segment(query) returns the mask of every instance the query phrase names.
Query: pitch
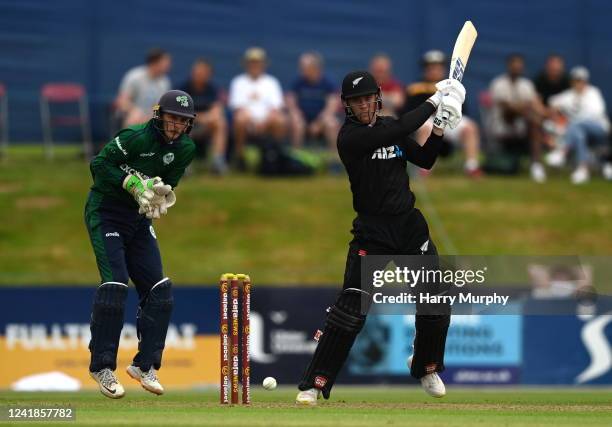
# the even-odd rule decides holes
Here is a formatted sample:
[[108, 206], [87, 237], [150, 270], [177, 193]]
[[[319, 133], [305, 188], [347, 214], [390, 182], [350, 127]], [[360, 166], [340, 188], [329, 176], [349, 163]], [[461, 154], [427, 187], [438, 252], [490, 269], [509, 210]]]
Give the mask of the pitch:
[[[334, 388], [334, 399], [320, 403], [318, 407], [298, 407], [292, 403], [295, 396], [295, 388], [285, 387], [272, 391], [254, 388], [252, 405], [227, 407], [218, 404], [218, 390], [186, 392], [170, 392], [160, 398], [135, 389], [128, 390], [125, 398], [115, 401], [104, 398], [98, 392], [58, 393], [27, 393], [0, 392], [0, 407], [11, 405], [71, 405], [76, 411], [76, 424], [81, 425], [147, 425], [174, 426], [191, 425], [214, 426], [351, 426], [465, 426], [469, 425], [498, 426], [612, 426], [612, 405], [610, 389], [549, 388], [545, 389], [519, 388], [502, 389], [470, 388], [450, 388], [448, 396], [440, 400], [433, 400], [425, 395], [422, 390], [412, 387], [340, 387]], [[49, 426], [55, 423], [45, 422]]]

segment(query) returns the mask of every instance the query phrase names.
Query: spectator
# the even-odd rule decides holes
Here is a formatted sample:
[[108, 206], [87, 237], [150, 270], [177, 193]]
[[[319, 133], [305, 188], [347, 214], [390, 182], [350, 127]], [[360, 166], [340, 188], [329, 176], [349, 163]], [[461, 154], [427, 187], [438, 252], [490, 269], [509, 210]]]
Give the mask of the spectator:
[[565, 70], [565, 66], [563, 58], [557, 54], [551, 54], [547, 59], [543, 70], [538, 74], [534, 80], [535, 87], [544, 105], [547, 105], [550, 97], [570, 88], [570, 82]]
[[502, 145], [506, 151], [512, 154], [521, 154], [527, 152], [531, 155], [531, 162], [530, 173], [535, 182], [544, 182], [546, 178], [546, 173], [540, 161], [542, 141], [542, 136], [540, 132], [542, 119], [544, 112], [532, 82], [523, 76], [525, 66], [523, 57], [519, 54], [511, 54], [507, 60], [507, 72], [497, 77], [491, 82], [490, 91], [493, 102], [492, 132]]
[[235, 151], [239, 167], [244, 169], [244, 146], [249, 135], [258, 136], [271, 135], [275, 140], [280, 140], [286, 135], [287, 127], [287, 119], [283, 111], [284, 104], [281, 86], [276, 78], [265, 73], [267, 65], [266, 52], [260, 47], [250, 47], [244, 54], [243, 61], [246, 72], [237, 76], [231, 81], [229, 95], [229, 106], [233, 111], [233, 123]]
[[586, 293], [593, 296], [593, 266], [586, 264], [574, 265], [570, 262], [569, 264], [550, 265], [536, 264], [531, 263], [527, 265], [528, 274], [533, 286], [532, 293], [532, 297], [536, 299], [565, 299], [574, 297], [578, 298]]
[[[432, 50], [425, 53], [422, 60], [423, 72], [423, 81], [410, 84], [406, 90], [406, 98], [403, 111], [409, 111], [415, 108], [436, 92], [435, 84], [439, 81], [445, 79], [448, 71], [447, 60], [443, 52], [436, 50]], [[479, 163], [480, 145], [480, 136], [478, 125], [465, 114], [458, 127], [454, 129], [446, 129], [444, 134], [445, 150], [449, 154], [454, 145], [462, 144], [465, 155], [464, 169], [467, 175], [473, 177], [478, 177], [482, 175]], [[430, 134], [433, 124], [433, 117], [426, 124], [416, 131], [416, 142], [423, 143]]]
[[[577, 165], [571, 176], [571, 181], [575, 184], [581, 184], [587, 182], [590, 177], [588, 166], [589, 158], [589, 142], [596, 146], [606, 144], [610, 125], [607, 115], [605, 102], [599, 89], [589, 84], [589, 72], [585, 67], [577, 66], [570, 71], [571, 88], [551, 98], [549, 103], [554, 113], [564, 114], [568, 120], [567, 128], [563, 137], [561, 146], [547, 155], [547, 163], [552, 166], [562, 166], [565, 162], [568, 151], [573, 150], [575, 154]], [[604, 177], [606, 174], [606, 169], [611, 166], [607, 163], [604, 167]]]
[[210, 63], [206, 59], [198, 58], [192, 66], [190, 80], [186, 82], [181, 89], [191, 95], [194, 101], [194, 107], [197, 114], [194, 129], [190, 135], [200, 149], [205, 143], [207, 139], [211, 138], [212, 148], [212, 169], [214, 173], [221, 175], [227, 173], [226, 157], [227, 135], [227, 125], [223, 106], [219, 96], [219, 92], [216, 86], [212, 81], [213, 69]]
[[301, 55], [299, 62], [300, 76], [293, 82], [290, 92], [285, 96], [291, 122], [291, 141], [294, 146], [299, 147], [303, 145], [305, 136], [316, 138], [324, 135], [329, 148], [336, 153], [336, 140], [339, 129], [339, 121], [336, 115], [339, 105], [336, 88], [329, 78], [323, 75], [323, 59], [317, 52], [308, 52]]
[[374, 56], [370, 62], [370, 71], [381, 89], [383, 104], [382, 114], [385, 115], [397, 116], [397, 113], [404, 103], [404, 89], [402, 84], [393, 76], [392, 69], [392, 61], [388, 55], [382, 53]]
[[118, 96], [115, 103], [123, 119], [123, 127], [146, 122], [152, 117], [152, 109], [162, 95], [166, 92], [171, 89], [171, 84], [167, 74], [171, 66], [171, 58], [169, 54], [163, 50], [155, 48], [148, 52], [144, 65], [138, 66], [131, 69], [126, 73], [121, 82]]

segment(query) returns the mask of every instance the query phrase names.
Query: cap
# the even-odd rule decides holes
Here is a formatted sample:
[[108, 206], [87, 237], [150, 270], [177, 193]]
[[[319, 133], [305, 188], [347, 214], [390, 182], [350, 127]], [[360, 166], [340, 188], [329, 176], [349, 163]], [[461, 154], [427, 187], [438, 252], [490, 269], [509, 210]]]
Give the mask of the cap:
[[574, 66], [570, 71], [570, 78], [573, 80], [580, 80], [589, 82], [590, 74], [587, 68], [583, 66]]
[[423, 54], [422, 59], [422, 64], [425, 65], [440, 63], [442, 64], [446, 63], [447, 59], [445, 54], [439, 50], [429, 50]]
[[243, 58], [246, 61], [266, 61], [266, 52], [263, 48], [257, 47], [249, 47], [245, 52]]

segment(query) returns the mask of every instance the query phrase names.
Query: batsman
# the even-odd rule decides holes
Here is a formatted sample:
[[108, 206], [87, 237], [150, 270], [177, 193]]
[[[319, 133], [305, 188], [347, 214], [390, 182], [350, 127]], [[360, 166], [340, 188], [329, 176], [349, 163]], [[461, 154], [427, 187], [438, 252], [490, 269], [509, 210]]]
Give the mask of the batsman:
[[165, 214], [176, 201], [174, 190], [194, 156], [195, 146], [189, 135], [195, 116], [193, 101], [190, 95], [182, 91], [172, 90], [165, 93], [153, 109], [153, 118], [144, 124], [131, 126], [120, 131], [91, 162], [90, 166], [93, 182], [85, 208], [85, 221], [96, 259], [101, 281], [95, 293], [90, 323], [91, 337], [89, 348], [91, 355], [89, 374], [98, 384], [102, 394], [112, 399], [122, 398], [125, 392], [115, 374], [120, 336], [124, 321], [125, 303], [128, 292], [128, 280], [131, 279], [137, 290], [139, 301], [137, 312], [138, 351], [127, 370], [128, 375], [141, 383], [142, 387], [154, 394], [161, 395], [164, 391], [155, 372], [160, 369], [166, 335], [173, 307], [172, 284], [169, 278], [164, 276], [159, 248], [151, 220]]
[[[337, 146], [340, 158], [348, 173], [356, 214], [352, 230], [354, 237], [350, 243], [346, 263], [343, 288], [333, 305], [329, 308], [324, 329], [312, 359], [302, 376], [296, 400], [298, 404], [316, 405], [319, 394], [328, 399], [337, 376], [366, 320], [367, 311], [361, 303], [371, 298], [361, 281], [361, 259], [367, 255], [437, 255], [436, 248], [430, 238], [427, 222], [422, 214], [415, 206], [415, 195], [410, 191], [407, 161], [422, 168], [431, 169], [440, 151], [445, 128], [454, 129], [462, 119], [461, 108], [465, 98], [465, 89], [457, 79], [445, 79], [436, 84], [437, 91], [418, 107], [397, 118], [379, 115], [382, 106], [381, 91], [372, 75], [366, 71], [353, 71], [343, 79], [341, 97], [345, 109], [346, 119], [338, 135]], [[426, 392], [435, 397], [445, 396], [445, 387], [437, 372], [444, 371], [444, 350], [450, 318], [450, 307], [445, 307], [434, 314], [424, 313], [417, 304], [416, 327], [413, 355], [408, 359], [411, 375], [420, 380]], [[433, 131], [423, 145], [419, 145], [410, 135], [435, 115]]]

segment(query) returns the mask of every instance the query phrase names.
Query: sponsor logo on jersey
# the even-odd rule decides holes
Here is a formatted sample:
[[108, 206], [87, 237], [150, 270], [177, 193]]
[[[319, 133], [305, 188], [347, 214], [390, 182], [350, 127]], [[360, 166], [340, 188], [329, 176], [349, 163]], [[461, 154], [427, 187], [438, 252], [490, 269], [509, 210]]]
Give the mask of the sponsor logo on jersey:
[[117, 232], [109, 232], [105, 234], [105, 237], [120, 237], [120, 234]]
[[167, 165], [171, 163], [174, 159], [174, 153], [168, 153], [163, 156], [163, 161], [164, 165]]
[[123, 164], [118, 167], [127, 174], [139, 176], [142, 179], [150, 179], [150, 177], [140, 172], [126, 164]]
[[155, 155], [157, 153], [151, 152], [147, 153], [142, 153], [141, 152], [140, 157], [151, 157]]
[[403, 157], [403, 151], [396, 145], [393, 146], [385, 147], [378, 148], [373, 154], [371, 158], [376, 159], [386, 160], [391, 159], [398, 157]]
[[118, 136], [115, 138], [115, 142], [117, 146], [122, 152], [123, 154], [127, 156], [128, 154], [126, 150], [123, 147]]

